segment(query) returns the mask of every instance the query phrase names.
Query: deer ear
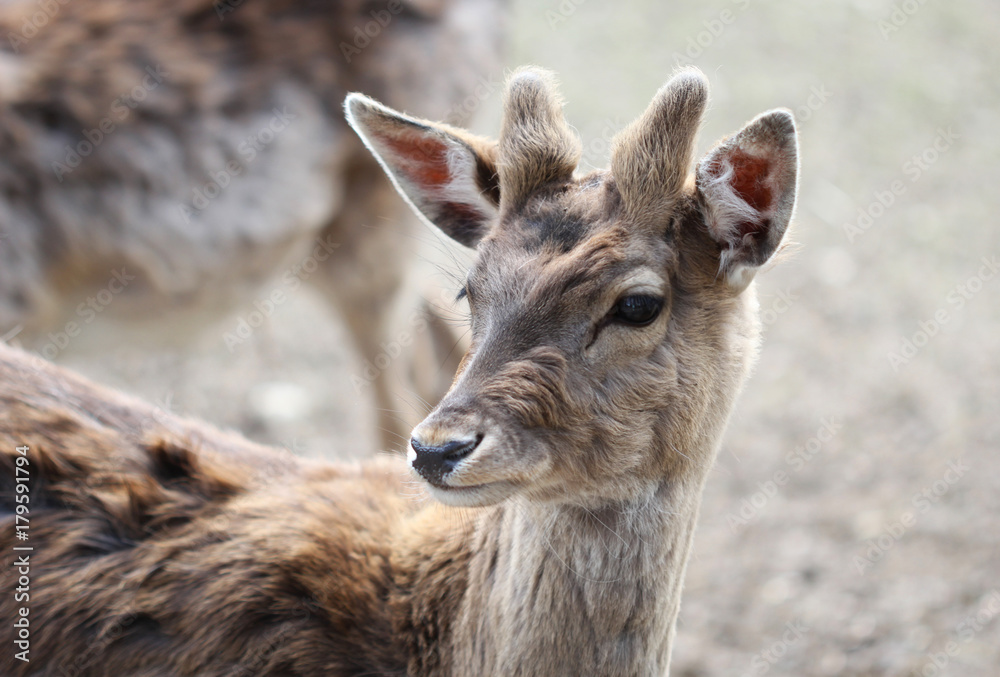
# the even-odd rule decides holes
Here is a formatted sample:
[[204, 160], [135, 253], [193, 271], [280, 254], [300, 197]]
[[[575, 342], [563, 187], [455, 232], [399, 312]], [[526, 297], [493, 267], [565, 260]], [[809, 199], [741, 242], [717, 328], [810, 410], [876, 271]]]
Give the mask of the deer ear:
[[365, 96], [353, 93], [344, 101], [347, 120], [382, 166], [399, 192], [421, 216], [463, 245], [474, 247], [486, 233], [498, 212], [500, 193], [496, 163], [497, 148], [496, 143], [446, 125], [417, 119], [392, 110]]
[[697, 166], [696, 184], [704, 205], [706, 222], [710, 234], [722, 247], [719, 272], [733, 288], [741, 290], [749, 284], [758, 270], [777, 251], [793, 213], [797, 189], [798, 161], [798, 145], [794, 119], [789, 111], [779, 109], [763, 113], [746, 125], [742, 130], [713, 149]]

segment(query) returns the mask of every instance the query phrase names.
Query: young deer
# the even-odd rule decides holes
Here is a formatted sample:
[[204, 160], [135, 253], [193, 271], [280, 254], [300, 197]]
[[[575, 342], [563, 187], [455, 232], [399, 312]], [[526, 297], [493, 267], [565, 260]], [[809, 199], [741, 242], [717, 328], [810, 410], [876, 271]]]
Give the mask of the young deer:
[[[471, 303], [473, 344], [448, 395], [414, 431], [408, 463], [423, 479], [423, 489], [407, 485], [402, 458], [347, 469], [288, 459], [278, 472], [267, 469], [269, 451], [154, 411], [7, 350], [0, 350], [0, 427], [5, 505], [11, 510], [17, 446], [31, 463], [31, 666], [3, 654], [7, 673], [71, 671], [96, 675], [665, 675], [700, 494], [736, 395], [755, 357], [759, 328], [752, 279], [778, 248], [794, 209], [798, 146], [792, 116], [781, 110], [764, 113], [708, 154], [689, 178], [695, 137], [707, 99], [707, 82], [693, 69], [677, 75], [658, 93], [647, 111], [615, 140], [611, 170], [574, 176], [581, 148], [565, 123], [548, 73], [523, 69], [508, 84], [499, 143], [395, 112], [359, 94], [347, 98], [348, 117], [412, 204], [449, 235], [479, 250], [464, 291]], [[0, 591], [4, 618], [15, 618], [13, 580]], [[10, 553], [13, 529], [8, 517], [0, 545]]]
[[[255, 0], [61, 0], [16, 2], [0, 6], [0, 32], [11, 49], [0, 54], [0, 334], [16, 333], [18, 341], [50, 358], [72, 335], [75, 344], [145, 345], [160, 341], [181, 342], [240, 307], [252, 312], [254, 301], [308, 282], [321, 292], [344, 320], [363, 361], [374, 362], [392, 332], [389, 315], [415, 248], [413, 220], [371, 157], [344, 122], [341, 105], [348, 91], [362, 88], [403, 109], [465, 122], [475, 109], [484, 78], [500, 69], [504, 0]], [[385, 447], [410, 433], [390, 412], [400, 407], [389, 387], [393, 369], [358, 387], [375, 392]], [[111, 304], [86, 306], [87, 299], [110, 284], [119, 292]], [[97, 317], [117, 325], [99, 338], [86, 326]], [[420, 393], [436, 402], [444, 391]]]

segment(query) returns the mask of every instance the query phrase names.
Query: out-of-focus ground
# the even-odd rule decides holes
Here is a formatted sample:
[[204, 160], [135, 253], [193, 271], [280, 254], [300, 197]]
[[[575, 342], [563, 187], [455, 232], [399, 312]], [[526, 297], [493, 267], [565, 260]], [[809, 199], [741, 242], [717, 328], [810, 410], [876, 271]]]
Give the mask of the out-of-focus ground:
[[[553, 69], [561, 76], [568, 118], [584, 138], [585, 167], [605, 165], [610, 135], [640, 113], [679, 62], [695, 64], [709, 76], [714, 92], [700, 142], [702, 151], [764, 109], [783, 105], [796, 111], [801, 135], [802, 168], [794, 254], [758, 279], [766, 336], [758, 367], [740, 402], [706, 491], [677, 635], [673, 673], [685, 677], [725, 675], [954, 675], [984, 677], [1000, 675], [1000, 181], [1000, 11], [988, 0], [947, 3], [934, 0], [772, 3], [749, 1], [686, 3], [516, 0], [510, 67], [529, 62]], [[326, 306], [303, 287], [245, 342], [227, 349], [223, 337], [254, 309], [248, 305], [182, 350], [155, 353], [138, 346], [103, 351], [68, 349], [63, 363], [181, 413], [192, 414], [309, 456], [337, 458], [371, 455], [374, 420], [367, 392], [351, 383], [364, 372]], [[454, 284], [431, 261], [461, 275], [435, 234], [426, 229], [413, 246], [426, 260], [414, 279], [446, 290]], [[484, 81], [477, 130], [493, 134], [500, 103], [500, 73]], [[100, 320], [86, 330], [101, 343]]]

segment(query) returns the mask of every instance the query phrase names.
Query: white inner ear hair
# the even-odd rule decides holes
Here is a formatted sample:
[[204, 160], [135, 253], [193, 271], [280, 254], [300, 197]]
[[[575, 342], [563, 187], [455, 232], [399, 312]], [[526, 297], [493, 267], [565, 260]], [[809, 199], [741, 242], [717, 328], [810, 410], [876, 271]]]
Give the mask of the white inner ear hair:
[[477, 170], [475, 159], [471, 150], [461, 145], [451, 142], [448, 146], [447, 161], [450, 180], [442, 187], [440, 195], [444, 200], [472, 206], [480, 212], [486, 219], [497, 210], [484, 195], [476, 182]]
[[[740, 223], [761, 224], [773, 216], [773, 209], [757, 210], [745, 201], [734, 188], [735, 169], [727, 152], [723, 152], [711, 161], [712, 169], [722, 169], [719, 175], [706, 172], [709, 178], [702, 189], [707, 198], [706, 219], [710, 235], [719, 242], [727, 246], [721, 254], [719, 272], [733, 288], [742, 289], [748, 285], [757, 269], [757, 266], [732, 261], [737, 255], [740, 245], [752, 243], [752, 234], [740, 235]], [[767, 175], [760, 180], [768, 184], [772, 195], [776, 189], [771, 176]]]

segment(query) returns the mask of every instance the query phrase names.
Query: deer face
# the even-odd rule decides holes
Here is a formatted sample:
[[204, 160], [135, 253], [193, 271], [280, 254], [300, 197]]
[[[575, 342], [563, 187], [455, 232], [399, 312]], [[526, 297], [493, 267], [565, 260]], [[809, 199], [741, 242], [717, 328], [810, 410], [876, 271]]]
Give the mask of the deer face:
[[707, 463], [700, 438], [718, 436], [754, 352], [757, 331], [749, 285], [755, 272], [777, 250], [793, 210], [797, 167], [795, 129], [790, 115], [782, 110], [763, 114], [699, 162], [694, 182], [689, 177], [695, 136], [708, 95], [702, 75], [688, 70], [673, 78], [658, 94], [644, 115], [616, 138], [610, 170], [574, 177], [581, 146], [566, 125], [548, 73], [525, 69], [509, 81], [499, 142], [491, 142], [452, 128], [403, 116], [357, 94], [347, 98], [348, 118], [408, 200], [427, 219], [459, 242], [478, 249], [462, 293], [471, 307], [471, 348], [448, 395], [412, 433], [409, 461], [441, 501], [457, 505], [488, 505], [518, 493], [539, 501], [599, 502], [638, 496], [690, 463]]

